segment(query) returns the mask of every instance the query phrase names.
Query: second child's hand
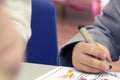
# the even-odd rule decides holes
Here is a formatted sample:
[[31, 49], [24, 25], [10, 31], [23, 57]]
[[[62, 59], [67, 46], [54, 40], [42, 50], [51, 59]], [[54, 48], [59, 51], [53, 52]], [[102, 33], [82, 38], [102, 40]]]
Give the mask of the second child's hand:
[[9, 80], [10, 79], [8, 75], [7, 75], [5, 71], [1, 70], [0, 71], [0, 80]]

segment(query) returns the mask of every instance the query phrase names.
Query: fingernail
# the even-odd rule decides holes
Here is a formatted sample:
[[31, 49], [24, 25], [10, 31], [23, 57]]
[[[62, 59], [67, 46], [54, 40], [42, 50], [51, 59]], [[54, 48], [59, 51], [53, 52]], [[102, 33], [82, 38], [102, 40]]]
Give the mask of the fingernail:
[[105, 67], [105, 71], [108, 71], [112, 69], [112, 66], [110, 65]]
[[105, 69], [105, 71], [108, 71], [110, 68], [110, 66], [106, 66]]

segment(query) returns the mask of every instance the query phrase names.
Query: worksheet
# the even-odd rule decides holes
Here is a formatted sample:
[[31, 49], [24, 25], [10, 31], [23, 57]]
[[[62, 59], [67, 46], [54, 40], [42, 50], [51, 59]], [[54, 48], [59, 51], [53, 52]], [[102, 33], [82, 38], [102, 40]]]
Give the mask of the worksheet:
[[97, 74], [93, 74], [80, 72], [74, 69], [74, 68], [69, 67], [65, 67], [59, 66], [61, 67], [58, 67], [49, 72], [42, 76], [34, 80], [120, 80], [120, 73], [116, 72], [112, 72]]

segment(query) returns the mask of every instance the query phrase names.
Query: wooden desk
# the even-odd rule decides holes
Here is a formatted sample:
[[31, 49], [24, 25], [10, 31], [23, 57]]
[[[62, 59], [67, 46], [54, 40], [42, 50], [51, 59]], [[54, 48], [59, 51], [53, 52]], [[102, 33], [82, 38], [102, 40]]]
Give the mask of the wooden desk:
[[55, 66], [50, 66], [46, 65], [36, 64], [25, 63], [24, 62], [23, 67], [21, 70], [20, 76], [19, 76], [18, 80], [33, 80], [46, 73], [55, 68]]

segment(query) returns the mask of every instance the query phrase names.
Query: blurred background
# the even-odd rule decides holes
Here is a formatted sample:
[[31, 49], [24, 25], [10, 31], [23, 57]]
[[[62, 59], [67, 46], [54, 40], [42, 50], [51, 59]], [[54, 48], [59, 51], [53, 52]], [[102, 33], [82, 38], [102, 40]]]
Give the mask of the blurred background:
[[31, 21], [32, 34], [31, 38], [27, 46], [27, 62], [34, 63], [46, 64], [55, 65], [57, 64], [57, 57], [62, 46], [64, 44], [74, 36], [78, 33], [78, 32], [77, 28], [79, 24], [90, 25], [92, 24], [94, 20], [97, 15], [102, 14], [102, 12], [101, 12], [104, 7], [108, 2], [110, 0], [32, 0], [32, 23]]
[[58, 45], [59, 51], [60, 49], [64, 43], [65, 43], [70, 39], [77, 33], [78, 33], [77, 27], [79, 24], [90, 25], [92, 24], [94, 20], [97, 15], [102, 14], [101, 10], [102, 10], [105, 5], [110, 1], [108, 0], [54, 0], [52, 1], [56, 4], [56, 8], [57, 24], [57, 33], [58, 41]]

